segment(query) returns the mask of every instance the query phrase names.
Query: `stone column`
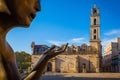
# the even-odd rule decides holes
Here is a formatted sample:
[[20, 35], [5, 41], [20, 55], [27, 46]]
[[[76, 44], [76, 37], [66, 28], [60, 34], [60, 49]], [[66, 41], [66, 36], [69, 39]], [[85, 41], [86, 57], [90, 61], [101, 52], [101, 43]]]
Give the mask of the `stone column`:
[[55, 66], [55, 62], [52, 62], [52, 72], [56, 72], [56, 71], [55, 68], [56, 70]]
[[97, 54], [97, 58], [96, 56], [97, 60], [96, 59], [97, 63], [96, 66], [97, 64], [96, 68], [96, 72], [99, 73], [100, 71], [100, 58]]
[[76, 65], [75, 63], [76, 67], [76, 72], [79, 73], [79, 56], [76, 56]]
[[52, 64], [52, 72], [56, 72], [56, 58], [53, 58], [51, 62]]
[[91, 58], [90, 57], [92, 56], [87, 57], [89, 58], [89, 72], [91, 72]]

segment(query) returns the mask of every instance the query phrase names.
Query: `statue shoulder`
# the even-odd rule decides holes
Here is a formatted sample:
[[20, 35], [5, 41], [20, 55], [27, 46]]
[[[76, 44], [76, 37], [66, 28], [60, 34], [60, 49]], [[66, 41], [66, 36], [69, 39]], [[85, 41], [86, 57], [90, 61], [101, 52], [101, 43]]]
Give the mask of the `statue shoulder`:
[[13, 61], [14, 62], [16, 60], [14, 52], [10, 45], [7, 43], [6, 42], [4, 46], [3, 44], [3, 50], [1, 51], [0, 52], [2, 56], [2, 58], [3, 56], [6, 61], [11, 61], [9, 62]]
[[6, 75], [5, 70], [3, 65], [1, 53], [0, 56], [0, 79], [2, 80], [6, 80]]

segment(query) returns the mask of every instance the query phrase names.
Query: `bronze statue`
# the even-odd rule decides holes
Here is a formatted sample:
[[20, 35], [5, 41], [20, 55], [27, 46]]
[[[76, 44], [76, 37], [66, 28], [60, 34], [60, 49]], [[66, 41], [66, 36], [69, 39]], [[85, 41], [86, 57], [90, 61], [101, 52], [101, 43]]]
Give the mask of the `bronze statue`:
[[40, 1], [38, 0], [0, 0], [0, 80], [40, 80], [40, 78], [42, 74], [43, 73], [49, 59], [50, 59], [65, 51], [67, 44], [56, 50], [56, 46], [53, 46], [48, 50], [44, 52], [42, 57], [38, 62], [36, 66], [34, 66], [33, 70], [27, 76], [23, 78], [21, 77], [16, 64], [16, 60], [14, 52], [8, 43], [7, 44], [6, 37], [7, 33], [13, 28], [17, 26], [21, 26], [27, 28], [35, 17], [36, 13], [36, 12], [40, 11]]

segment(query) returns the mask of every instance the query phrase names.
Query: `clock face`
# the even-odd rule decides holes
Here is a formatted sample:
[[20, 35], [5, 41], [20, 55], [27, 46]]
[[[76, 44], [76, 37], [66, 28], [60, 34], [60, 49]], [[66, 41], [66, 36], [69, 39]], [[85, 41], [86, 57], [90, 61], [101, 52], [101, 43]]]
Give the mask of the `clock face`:
[[95, 8], [93, 11], [93, 14], [97, 14], [97, 10]]

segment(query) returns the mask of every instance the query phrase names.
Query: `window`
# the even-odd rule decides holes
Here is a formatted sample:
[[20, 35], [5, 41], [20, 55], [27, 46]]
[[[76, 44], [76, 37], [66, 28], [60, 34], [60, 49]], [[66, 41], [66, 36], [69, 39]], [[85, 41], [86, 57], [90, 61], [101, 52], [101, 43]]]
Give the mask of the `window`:
[[93, 11], [93, 14], [97, 14], [97, 10], [95, 8]]
[[96, 25], [96, 19], [94, 19], [94, 25]]
[[34, 49], [35, 54], [38, 54], [38, 49]]
[[96, 35], [94, 35], [94, 39], [96, 39]]
[[94, 29], [94, 33], [96, 33], [96, 29]]

